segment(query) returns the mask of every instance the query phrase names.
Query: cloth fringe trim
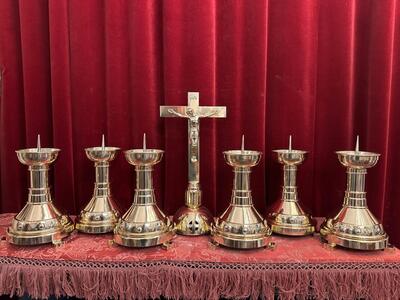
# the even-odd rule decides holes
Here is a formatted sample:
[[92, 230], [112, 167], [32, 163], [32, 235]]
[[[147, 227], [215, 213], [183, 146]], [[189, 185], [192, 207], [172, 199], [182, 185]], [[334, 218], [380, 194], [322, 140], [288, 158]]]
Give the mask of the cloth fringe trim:
[[72, 296], [88, 299], [118, 298], [123, 299], [153, 299], [162, 296], [175, 299], [219, 299], [220, 297], [236, 299], [274, 299], [274, 295], [279, 292], [279, 299], [305, 299], [311, 296], [318, 299], [400, 299], [400, 269], [398, 264], [385, 263], [368, 265], [360, 263], [355, 267], [350, 262], [348, 268], [338, 264], [315, 264], [275, 264], [257, 264], [253, 267], [234, 267], [227, 263], [209, 263], [220, 266], [211, 268], [201, 267], [197, 268], [190, 264], [169, 262], [152, 263], [147, 266], [143, 263], [133, 266], [120, 261], [121, 268], [112, 263], [112, 267], [90, 267], [90, 264], [80, 266], [54, 263], [40, 263], [30, 264], [25, 262], [18, 264], [8, 264], [0, 261], [0, 293], [19, 296], [28, 294], [34, 298], [47, 298], [52, 295], [57, 296]]

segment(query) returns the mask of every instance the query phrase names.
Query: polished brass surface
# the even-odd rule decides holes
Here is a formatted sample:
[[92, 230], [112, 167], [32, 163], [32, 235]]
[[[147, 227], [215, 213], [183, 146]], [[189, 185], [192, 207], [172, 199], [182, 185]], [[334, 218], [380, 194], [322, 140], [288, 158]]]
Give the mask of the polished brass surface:
[[120, 245], [130, 247], [148, 247], [163, 244], [169, 242], [175, 235], [173, 222], [157, 207], [152, 180], [152, 174], [153, 166], [161, 161], [163, 154], [163, 150], [149, 149], [143, 149], [136, 149], [125, 151], [125, 156], [128, 162], [135, 166], [136, 176], [136, 188], [133, 203], [126, 213], [119, 220], [114, 230], [114, 242]]
[[383, 228], [383, 227], [370, 211], [367, 206], [365, 187], [365, 178], [367, 173], [367, 169], [375, 166], [379, 158], [379, 154], [370, 152], [358, 151], [358, 137], [355, 151], [340, 151], [336, 152], [340, 163], [347, 168], [347, 187], [344, 198], [343, 207], [334, 218], [328, 218], [322, 225], [320, 231], [322, 240], [333, 246], [337, 245], [343, 247], [361, 250], [377, 250], [386, 248], [388, 244], [388, 237]]
[[305, 160], [307, 152], [299, 150], [292, 150], [291, 137], [289, 139], [289, 148], [287, 149], [274, 150], [277, 156], [277, 161], [283, 165], [283, 184], [281, 197], [273, 204], [267, 217], [268, 223], [274, 233], [292, 236], [302, 236], [312, 234], [315, 230], [311, 217], [304, 212], [299, 202], [296, 181], [296, 175], [298, 166]]
[[211, 227], [212, 215], [205, 207], [201, 206], [200, 170], [200, 133], [199, 135], [200, 126], [199, 122], [201, 118], [209, 117], [210, 118], [226, 118], [226, 107], [216, 106], [199, 106], [199, 92], [188, 92], [188, 106], [160, 106], [160, 117], [179, 117], [188, 119], [188, 185], [185, 194], [185, 207], [180, 208], [174, 215], [174, 222], [176, 222], [177, 233], [185, 235], [200, 235], [209, 233]]
[[204, 206], [198, 207], [183, 206], [176, 212], [174, 217], [174, 221], [176, 225], [176, 231], [181, 234], [188, 235], [197, 235], [206, 234], [210, 232], [211, 226], [213, 220], [210, 213]]
[[82, 232], [95, 234], [111, 232], [114, 228], [120, 215], [111, 193], [109, 178], [109, 168], [110, 162], [114, 159], [119, 148], [115, 147], [106, 147], [104, 144], [104, 135], [103, 137], [102, 146], [98, 147], [86, 148], [85, 151], [87, 158], [94, 162], [96, 173], [96, 181], [94, 187], [93, 196], [85, 207], [81, 212], [76, 221], [76, 228]]
[[18, 159], [22, 164], [27, 165], [30, 173], [30, 183], [28, 201], [22, 210], [13, 219], [11, 225], [8, 229], [6, 238], [8, 242], [18, 245], [37, 245], [47, 243], [59, 244], [74, 228], [73, 223], [69, 217], [60, 213], [56, 208], [53, 203], [50, 187], [48, 183], [48, 175], [49, 165], [56, 160], [60, 150], [53, 148], [41, 148], [40, 143], [40, 138], [38, 135], [38, 143], [37, 148], [24, 149], [16, 151]]
[[224, 152], [224, 157], [227, 164], [233, 167], [234, 177], [233, 188], [231, 198], [230, 205], [220, 217], [216, 218], [211, 234], [211, 238], [213, 242], [230, 248], [247, 249], [266, 247], [269, 245], [269, 238], [271, 231], [266, 222], [258, 212], [253, 205], [250, 186], [250, 178], [251, 168], [257, 165], [261, 158], [262, 153], [257, 151], [247, 151], [242, 145], [242, 150], [233, 150]]

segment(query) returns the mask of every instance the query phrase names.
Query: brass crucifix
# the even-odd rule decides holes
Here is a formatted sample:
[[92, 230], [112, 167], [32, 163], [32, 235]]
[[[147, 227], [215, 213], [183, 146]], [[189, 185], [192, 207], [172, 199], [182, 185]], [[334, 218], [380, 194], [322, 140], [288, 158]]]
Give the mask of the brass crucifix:
[[[201, 214], [199, 209], [201, 205], [200, 173], [200, 136], [199, 134], [200, 128], [199, 124], [200, 118], [226, 118], [226, 107], [222, 106], [199, 106], [199, 92], [188, 92], [188, 106], [160, 106], [160, 117], [179, 117], [188, 119], [188, 185], [185, 196], [185, 203], [189, 210], [185, 211], [185, 214], [177, 218], [177, 227], [178, 233], [184, 234], [195, 235], [203, 234], [208, 232], [209, 228], [202, 225]], [[184, 219], [186, 220], [184, 224], [179, 225]], [[190, 212], [192, 217], [187, 216]]]

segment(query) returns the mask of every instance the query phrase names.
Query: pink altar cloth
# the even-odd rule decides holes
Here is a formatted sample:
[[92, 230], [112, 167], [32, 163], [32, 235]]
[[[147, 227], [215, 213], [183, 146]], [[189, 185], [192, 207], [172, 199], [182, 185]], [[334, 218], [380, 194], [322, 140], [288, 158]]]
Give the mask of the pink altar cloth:
[[140, 299], [156, 298], [162, 295], [168, 298], [184, 299], [253, 298], [273, 299], [275, 294], [279, 293], [281, 299], [292, 299], [296, 296], [300, 299], [313, 296], [319, 299], [353, 299], [357, 298], [376, 299], [400, 299], [400, 251], [395, 248], [382, 251], [364, 252], [330, 248], [323, 245], [317, 236], [293, 238], [274, 236], [270, 239], [276, 243], [276, 248], [272, 250], [264, 249], [239, 251], [210, 245], [208, 237], [189, 237], [177, 236], [168, 250], [158, 247], [143, 249], [124, 248], [110, 243], [112, 235], [90, 235], [75, 233], [60, 247], [49, 245], [25, 247], [10, 245], [5, 240], [5, 231], [11, 220], [13, 214], [1, 214], [0, 222], [0, 294], [22, 295], [28, 294], [36, 298], [65, 295], [93, 299], [115, 298]]

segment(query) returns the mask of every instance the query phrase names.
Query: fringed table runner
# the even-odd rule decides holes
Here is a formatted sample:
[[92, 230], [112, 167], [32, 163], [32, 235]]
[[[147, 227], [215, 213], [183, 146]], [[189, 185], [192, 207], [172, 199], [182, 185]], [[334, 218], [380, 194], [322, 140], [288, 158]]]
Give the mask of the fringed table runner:
[[142, 299], [157, 298], [162, 295], [168, 298], [185, 299], [252, 298], [273, 299], [278, 292], [281, 299], [303, 299], [311, 296], [320, 299], [400, 299], [400, 251], [396, 249], [372, 252], [363, 252], [338, 249], [330, 249], [322, 244], [317, 236], [311, 237], [288, 238], [272, 236], [277, 245], [274, 251], [264, 249], [240, 251], [211, 246], [207, 237], [189, 237], [177, 236], [168, 250], [158, 247], [143, 249], [130, 249], [110, 244], [112, 235], [88, 235], [75, 233], [60, 247], [49, 245], [30, 247], [21, 247], [10, 245], [4, 240], [6, 228], [10, 222], [13, 214], [2, 214], [0, 220], [0, 294], [21, 295], [28, 294], [36, 298], [65, 295], [91, 299], [118, 298], [125, 299]]

